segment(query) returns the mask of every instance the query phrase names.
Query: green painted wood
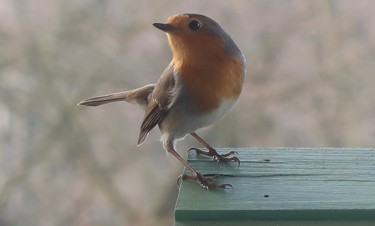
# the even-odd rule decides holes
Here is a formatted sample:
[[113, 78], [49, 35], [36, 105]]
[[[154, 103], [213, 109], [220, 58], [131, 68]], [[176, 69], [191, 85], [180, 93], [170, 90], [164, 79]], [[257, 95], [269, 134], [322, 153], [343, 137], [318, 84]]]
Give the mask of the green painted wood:
[[318, 221], [320, 222], [314, 221], [186, 221], [182, 222], [176, 222], [175, 226], [374, 226], [374, 221]]
[[[176, 225], [199, 225], [199, 221], [205, 223], [201, 225], [209, 225], [209, 222], [216, 223], [226, 221], [233, 221], [245, 223], [260, 221], [264, 223], [302, 221], [329, 221], [331, 226], [335, 222], [352, 222], [358, 225], [356, 221], [366, 221], [375, 226], [375, 148], [241, 148], [236, 150], [241, 161], [239, 168], [236, 163], [217, 163], [203, 156], [197, 156], [193, 153], [189, 154], [188, 160], [191, 165], [203, 174], [223, 174], [217, 182], [233, 184], [234, 189], [206, 191], [197, 184], [191, 181], [184, 181], [181, 186], [175, 210]], [[220, 149], [219, 152], [224, 153], [234, 149]]]

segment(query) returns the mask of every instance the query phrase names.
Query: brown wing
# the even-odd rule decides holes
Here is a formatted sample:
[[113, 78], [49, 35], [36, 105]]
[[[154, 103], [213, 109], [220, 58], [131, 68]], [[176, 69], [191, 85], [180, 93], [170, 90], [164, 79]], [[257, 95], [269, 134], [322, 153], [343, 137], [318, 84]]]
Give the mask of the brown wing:
[[163, 120], [166, 115], [168, 111], [169, 105], [172, 101], [174, 97], [172, 94], [172, 90], [176, 84], [174, 75], [173, 64], [171, 63], [165, 70], [158, 81], [156, 85], [152, 94], [151, 99], [148, 104], [145, 111], [145, 115], [141, 127], [138, 141], [138, 145], [142, 144], [145, 140], [149, 132], [158, 124]]

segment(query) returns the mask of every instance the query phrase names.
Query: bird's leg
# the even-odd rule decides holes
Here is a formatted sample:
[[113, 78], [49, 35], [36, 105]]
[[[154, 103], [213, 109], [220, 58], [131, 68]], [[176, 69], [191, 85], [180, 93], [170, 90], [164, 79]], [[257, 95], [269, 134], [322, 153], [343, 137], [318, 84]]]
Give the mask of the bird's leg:
[[229, 188], [233, 188], [233, 186], [229, 184], [219, 184], [214, 181], [217, 176], [213, 176], [207, 177], [204, 176], [198, 172], [186, 161], [176, 152], [174, 148], [173, 139], [168, 138], [168, 139], [165, 146], [166, 150], [175, 157], [187, 168], [192, 172], [192, 175], [184, 174], [180, 175], [177, 180], [177, 184], [179, 185], [181, 180], [189, 179], [190, 180], [194, 180], [204, 188], [208, 190], [211, 190], [217, 188], [223, 188], [221, 189]]
[[238, 157], [232, 155], [237, 154], [237, 152], [233, 151], [223, 154], [219, 154], [213, 147], [202, 138], [195, 133], [196, 132], [191, 132], [190, 134], [207, 148], [208, 151], [202, 151], [201, 149], [197, 148], [194, 147], [189, 149], [188, 152], [195, 150], [198, 156], [199, 155], [203, 155], [211, 157], [213, 157], [213, 159], [219, 162], [229, 162], [233, 161], [234, 162], [238, 162], [239, 165], [240, 163], [240, 161]]
[[202, 187], [208, 190], [211, 190], [217, 188], [225, 189], [226, 188], [232, 188], [233, 190], [233, 186], [230, 184], [218, 184], [214, 182], [216, 178], [217, 178], [221, 175], [218, 174], [213, 176], [202, 176], [201, 174], [197, 173], [194, 177], [194, 175], [183, 174], [178, 177], [177, 182], [178, 186], [180, 186], [181, 182], [181, 180], [194, 180], [198, 182]]

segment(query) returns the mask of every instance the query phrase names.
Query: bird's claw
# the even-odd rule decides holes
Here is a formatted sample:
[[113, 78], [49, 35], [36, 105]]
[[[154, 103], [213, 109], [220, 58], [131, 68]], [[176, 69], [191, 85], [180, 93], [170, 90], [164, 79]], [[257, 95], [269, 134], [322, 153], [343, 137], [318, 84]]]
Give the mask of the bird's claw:
[[239, 153], [235, 151], [231, 151], [229, 152], [228, 152], [224, 154], [221, 155], [224, 157], [228, 157]]
[[231, 151], [227, 153], [223, 154], [219, 154], [214, 148], [209, 148], [208, 151], [204, 151], [198, 148], [192, 147], [186, 152], [195, 151], [197, 155], [203, 155], [211, 157], [216, 161], [219, 162], [237, 162], [239, 167], [240, 165], [240, 161], [238, 157], [232, 155], [239, 154], [235, 151]]
[[203, 176], [199, 173], [194, 173], [197, 175], [192, 175], [184, 174], [180, 175], [177, 179], [177, 184], [179, 188], [180, 186], [182, 181], [187, 179], [192, 180], [194, 180], [204, 188], [204, 189], [209, 190], [215, 189], [217, 188], [224, 189], [229, 188], [233, 189], [233, 186], [230, 184], [218, 184], [213, 181], [221, 175], [219, 174], [212, 176]]

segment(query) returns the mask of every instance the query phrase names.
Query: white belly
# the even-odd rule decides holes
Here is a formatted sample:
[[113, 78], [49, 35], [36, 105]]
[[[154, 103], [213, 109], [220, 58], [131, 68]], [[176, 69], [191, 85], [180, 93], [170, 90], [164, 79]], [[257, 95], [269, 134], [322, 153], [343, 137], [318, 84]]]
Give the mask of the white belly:
[[171, 135], [177, 140], [183, 138], [188, 134], [197, 130], [198, 129], [209, 126], [210, 125], [222, 118], [233, 108], [237, 101], [237, 98], [232, 100], [226, 100], [222, 101], [218, 108], [216, 110], [203, 114], [199, 114], [195, 111], [191, 111], [187, 110], [181, 111], [178, 110], [170, 112], [170, 113], [163, 121], [160, 126], [160, 128], [163, 134], [168, 136]]

